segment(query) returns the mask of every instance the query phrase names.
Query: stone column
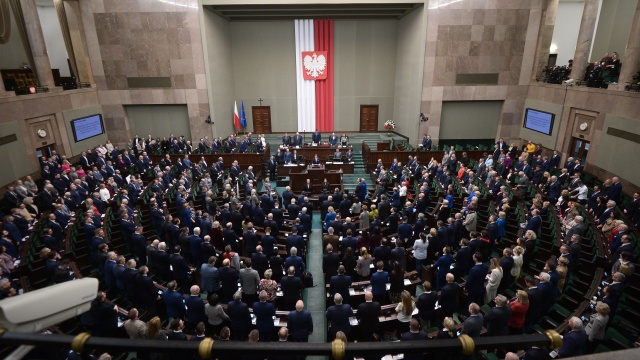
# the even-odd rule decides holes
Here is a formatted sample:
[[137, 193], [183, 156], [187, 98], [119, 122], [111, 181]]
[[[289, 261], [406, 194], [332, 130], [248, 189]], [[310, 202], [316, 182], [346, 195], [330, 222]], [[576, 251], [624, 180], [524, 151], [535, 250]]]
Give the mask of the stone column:
[[542, 17], [538, 34], [536, 54], [533, 70], [532, 79], [535, 82], [536, 77], [540, 75], [545, 67], [547, 66], [550, 53], [550, 50], [558, 6], [559, 0], [548, 0], [546, 3], [546, 7], [542, 9]]
[[618, 90], [623, 90], [627, 82], [631, 82], [633, 77], [640, 69], [640, 2], [638, 2], [631, 30], [623, 59], [622, 60], [622, 66], [618, 82], [619, 83]]
[[48, 86], [50, 91], [56, 90], [47, 51], [39, 17], [37, 11], [35, 0], [21, 0], [22, 9], [28, 37], [31, 50], [33, 54], [35, 70], [38, 77], [39, 84]]
[[584, 10], [582, 16], [577, 43], [573, 59], [573, 63], [571, 75], [571, 79], [583, 80], [589, 59], [590, 50], [594, 35], [599, 3], [599, 0], [585, 0]]

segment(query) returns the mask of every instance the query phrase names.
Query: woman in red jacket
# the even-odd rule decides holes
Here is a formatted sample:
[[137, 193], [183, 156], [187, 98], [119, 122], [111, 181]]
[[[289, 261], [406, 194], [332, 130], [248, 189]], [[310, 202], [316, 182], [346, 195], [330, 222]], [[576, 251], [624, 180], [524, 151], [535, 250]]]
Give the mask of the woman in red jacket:
[[524, 329], [525, 317], [527, 312], [529, 308], [529, 303], [528, 294], [523, 290], [518, 290], [516, 294], [516, 299], [510, 302], [509, 304], [512, 310], [512, 315], [508, 323], [509, 330], [511, 335], [518, 334], [525, 334]]

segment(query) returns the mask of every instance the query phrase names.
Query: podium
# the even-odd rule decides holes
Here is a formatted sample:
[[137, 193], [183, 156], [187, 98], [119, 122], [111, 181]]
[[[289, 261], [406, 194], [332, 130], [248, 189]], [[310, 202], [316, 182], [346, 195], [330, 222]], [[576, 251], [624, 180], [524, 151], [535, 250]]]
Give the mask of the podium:
[[332, 188], [337, 187], [342, 188], [342, 180], [343, 172], [340, 170], [326, 170], [325, 165], [307, 165], [306, 169], [300, 172], [289, 172], [290, 179], [290, 183], [289, 185], [294, 192], [301, 192], [307, 179], [310, 179], [315, 193], [319, 193], [321, 185], [325, 178], [330, 183]]

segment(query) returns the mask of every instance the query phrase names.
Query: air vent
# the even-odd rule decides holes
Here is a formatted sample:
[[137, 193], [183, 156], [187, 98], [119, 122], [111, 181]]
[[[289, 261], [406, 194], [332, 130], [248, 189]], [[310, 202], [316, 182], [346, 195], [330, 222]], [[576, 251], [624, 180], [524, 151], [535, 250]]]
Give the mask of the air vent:
[[478, 85], [483, 84], [496, 85], [498, 84], [499, 74], [497, 73], [476, 73], [472, 74], [456, 74], [456, 85]]
[[171, 77], [127, 77], [128, 87], [131, 88], [164, 88], [171, 87]]
[[0, 146], [4, 145], [17, 141], [17, 137], [16, 134], [13, 134], [9, 135], [0, 137]]
[[616, 137], [620, 138], [640, 144], [640, 134], [638, 134], [619, 129], [610, 127], [607, 130], [607, 134]]

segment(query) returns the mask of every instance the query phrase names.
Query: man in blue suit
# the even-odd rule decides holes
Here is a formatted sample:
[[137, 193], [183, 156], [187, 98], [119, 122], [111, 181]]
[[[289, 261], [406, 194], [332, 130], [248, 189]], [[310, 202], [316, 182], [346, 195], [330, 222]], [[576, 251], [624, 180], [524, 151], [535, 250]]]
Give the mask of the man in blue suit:
[[572, 330], [564, 334], [562, 341], [562, 346], [558, 352], [559, 357], [563, 358], [580, 356], [583, 352], [584, 347], [588, 341], [588, 337], [583, 328], [583, 324], [582, 320], [576, 317], [571, 317], [568, 322]]
[[207, 321], [207, 317], [205, 313], [205, 306], [204, 302], [200, 296], [200, 287], [194, 284], [190, 289], [190, 295], [186, 297], [184, 301], [187, 308], [186, 317], [186, 327], [189, 329], [194, 329], [198, 323]]
[[[401, 335], [401, 341], [425, 341], [429, 339], [427, 333], [420, 331], [420, 325], [419, 321], [415, 319], [411, 319], [409, 326], [410, 331], [406, 332]], [[410, 354], [406, 353], [404, 355], [404, 359], [409, 360], [418, 360], [423, 359], [423, 353]]]
[[337, 292], [334, 296], [335, 305], [329, 307], [326, 312], [326, 317], [330, 324], [329, 330], [330, 338], [330, 342], [334, 339], [337, 332], [340, 331], [344, 332], [348, 337], [351, 331], [351, 327], [349, 318], [354, 316], [353, 310], [349, 304], [343, 304], [343, 298], [341, 294]]
[[484, 323], [486, 324], [488, 336], [502, 336], [509, 335], [508, 323], [511, 317], [512, 313], [511, 307], [508, 304], [507, 298], [503, 295], [497, 295], [495, 299], [496, 306], [487, 313], [484, 318]]
[[245, 341], [247, 337], [249, 328], [251, 324], [250, 312], [247, 304], [242, 302], [242, 295], [241, 291], [237, 291], [233, 296], [233, 301], [228, 303], [226, 312], [230, 319], [231, 339], [237, 341]]
[[332, 133], [332, 134], [329, 138], [329, 144], [332, 146], [337, 146], [338, 142], [338, 137], [334, 134], [336, 133]]
[[620, 202], [620, 197], [622, 193], [622, 186], [619, 181], [619, 177], [613, 177], [612, 180], [612, 184], [610, 187], [607, 192], [607, 196], [608, 200], [618, 203]]
[[177, 283], [174, 279], [167, 284], [167, 288], [163, 292], [162, 297], [167, 309], [167, 314], [170, 318], [177, 319], [184, 319], [186, 312], [185, 305], [185, 301], [180, 293], [176, 291]]
[[285, 268], [294, 267], [295, 271], [295, 277], [299, 278], [301, 277], [303, 272], [304, 272], [305, 266], [303, 261], [301, 257], [297, 256], [297, 249], [296, 247], [292, 247], [290, 251], [290, 256], [286, 258], [285, 263]]
[[298, 300], [296, 304], [296, 310], [290, 312], [288, 317], [287, 324], [290, 331], [292, 335], [293, 342], [308, 342], [309, 335], [313, 333], [313, 325], [311, 313], [307, 310], [304, 310], [304, 304], [302, 300]]
[[531, 212], [532, 216], [527, 223], [526, 228], [525, 226], [524, 232], [528, 231], [526, 230], [532, 230], [535, 234], [536, 232], [537, 237], [540, 237], [540, 231], [542, 223], [542, 220], [539, 214], [539, 210], [535, 209]]
[[116, 281], [114, 273], [114, 269], [116, 266], [116, 260], [115, 262], [117, 256], [115, 252], [108, 252], [107, 259], [104, 266], [104, 276], [105, 284], [110, 288], [116, 288]]
[[384, 264], [382, 261], [378, 261], [376, 265], [377, 267], [377, 271], [371, 275], [370, 282], [372, 288], [371, 291], [372, 292], [374, 301], [380, 303], [381, 305], [386, 304], [386, 283], [388, 282], [389, 278], [388, 272], [384, 271]]
[[483, 316], [480, 312], [480, 306], [475, 303], [470, 303], [468, 309], [470, 316], [464, 321], [461, 333], [467, 335], [471, 337], [478, 337], [480, 336], [484, 320]]
[[438, 270], [437, 275], [437, 290], [439, 291], [443, 288], [446, 283], [446, 276], [450, 271], [450, 267], [454, 260], [451, 254], [451, 249], [448, 245], [442, 248], [443, 253], [442, 256], [434, 263], [433, 267]]
[[468, 304], [475, 303], [480, 305], [483, 304], [485, 287], [484, 282], [486, 276], [488, 272], [488, 266], [482, 263], [482, 253], [476, 252], [473, 257], [475, 264], [470, 270], [463, 288], [467, 289], [468, 297]]
[[413, 239], [413, 227], [408, 222], [408, 217], [403, 215], [402, 220], [402, 224], [398, 225], [398, 231], [397, 229], [398, 237], [404, 242], [402, 243], [409, 241]]
[[321, 142], [321, 134], [316, 128], [316, 130], [312, 135], [312, 142], [317, 144]]
[[273, 318], [276, 314], [276, 310], [274, 304], [267, 301], [267, 294], [264, 290], [259, 293], [259, 302], [253, 302], [253, 312], [256, 318], [256, 328], [259, 332], [259, 338], [261, 342], [268, 342], [272, 340], [273, 336], [274, 325]]
[[349, 289], [352, 284], [352, 280], [350, 276], [344, 274], [346, 271], [344, 265], [339, 265], [337, 272], [338, 274], [330, 278], [330, 293], [333, 297], [337, 294], [341, 294], [341, 299], [347, 303], [349, 303], [350, 299]]

